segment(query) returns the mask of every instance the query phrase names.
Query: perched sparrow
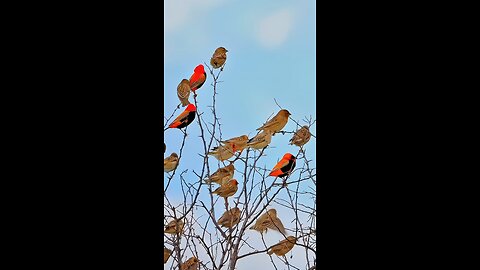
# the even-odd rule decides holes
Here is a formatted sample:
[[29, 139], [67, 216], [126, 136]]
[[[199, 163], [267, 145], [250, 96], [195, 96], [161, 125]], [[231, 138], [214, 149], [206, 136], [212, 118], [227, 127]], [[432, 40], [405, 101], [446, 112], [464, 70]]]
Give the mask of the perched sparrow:
[[212, 149], [208, 154], [213, 156], [220, 161], [222, 161], [226, 160], [230, 158], [234, 155], [235, 151], [234, 145], [228, 144], [224, 145], [221, 145]]
[[181, 234], [183, 231], [184, 224], [182, 220], [171, 220], [173, 221], [169, 222], [165, 228], [164, 232], [166, 233], [173, 234]]
[[192, 257], [188, 259], [188, 260], [181, 264], [180, 269], [181, 270], [198, 270], [199, 266], [199, 261], [196, 257]]
[[280, 131], [284, 128], [287, 123], [289, 115], [291, 115], [288, 110], [282, 109], [284, 110], [281, 110], [271, 119], [261, 127], [256, 130], [269, 130], [273, 132], [275, 135], [275, 133]]
[[259, 150], [265, 147], [270, 144], [272, 135], [272, 132], [269, 130], [267, 130], [260, 133], [248, 141], [247, 146], [255, 149]]
[[216, 49], [211, 59], [210, 63], [214, 69], [216, 69], [224, 65], [225, 62], [227, 57], [226, 52], [229, 52], [224, 47], [220, 47]]
[[208, 184], [212, 182], [216, 183], [221, 185], [232, 179], [234, 174], [234, 168], [235, 170], [233, 163], [231, 163], [231, 164], [225, 167], [220, 168], [215, 172], [206, 180], [205, 180]]
[[191, 90], [194, 92], [198, 89], [204, 84], [206, 80], [206, 76], [207, 76], [203, 65], [199, 64], [194, 70], [194, 72], [192, 75], [189, 80]]
[[172, 252], [172, 251], [167, 248], [164, 247], [164, 264], [167, 262]]
[[258, 231], [261, 233], [265, 232], [269, 229], [275, 230], [280, 232], [286, 235], [286, 232], [284, 227], [281, 221], [277, 216], [277, 214], [276, 209], [272, 208], [258, 218], [254, 226], [250, 227], [250, 229]]
[[301, 146], [305, 144], [310, 140], [311, 136], [308, 126], [304, 126], [298, 130], [290, 140], [290, 145], [294, 144], [295, 145], [300, 147]]
[[190, 88], [190, 83], [187, 79], [183, 79], [180, 83], [177, 88], [177, 95], [183, 107], [188, 105], [190, 103], [188, 99], [190, 94], [191, 89]]
[[179, 160], [178, 156], [174, 151], [170, 156], [164, 159], [164, 172], [170, 172], [174, 170], [178, 165]]
[[292, 154], [288, 153], [286, 153], [283, 157], [275, 166], [272, 170], [269, 176], [274, 176], [283, 178], [291, 173], [295, 167], [296, 163], [296, 159]]
[[234, 207], [236, 208], [233, 208], [223, 214], [218, 221], [218, 224], [223, 227], [231, 228], [235, 225], [240, 221], [240, 214], [241, 212], [239, 208], [238, 207]]
[[176, 128], [180, 129], [187, 126], [191, 123], [192, 123], [195, 118], [196, 107], [192, 104], [189, 104], [185, 110], [167, 127], [170, 128]]
[[227, 144], [231, 144], [233, 148], [237, 151], [241, 152], [242, 151], [246, 148], [248, 139], [248, 136], [246, 135], [241, 135], [243, 136], [236, 137], [223, 141], [222, 142], [222, 143]]
[[227, 183], [223, 184], [214, 191], [213, 190], [212, 194], [216, 194], [222, 197], [226, 198], [232, 196], [237, 192], [238, 188], [238, 182], [234, 179], [230, 180]]
[[288, 236], [287, 238], [281, 241], [277, 244], [273, 246], [272, 247], [267, 253], [269, 255], [273, 254], [274, 253], [278, 256], [283, 256], [293, 248], [295, 244], [296, 240], [297, 239], [293, 236]]

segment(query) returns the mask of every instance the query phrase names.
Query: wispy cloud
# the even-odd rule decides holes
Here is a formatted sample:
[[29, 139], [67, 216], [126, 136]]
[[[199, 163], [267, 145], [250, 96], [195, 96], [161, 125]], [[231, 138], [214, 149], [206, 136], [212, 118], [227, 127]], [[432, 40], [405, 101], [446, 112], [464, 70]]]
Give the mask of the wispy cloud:
[[294, 22], [294, 15], [291, 9], [285, 9], [287, 8], [275, 11], [259, 21], [258, 26], [256, 30], [256, 35], [257, 39], [261, 45], [267, 48], [272, 48], [277, 47], [283, 44], [287, 39], [291, 30], [292, 30]]
[[215, 8], [226, 0], [185, 0], [181, 1], [177, 0], [166, 0], [164, 6], [165, 30], [166, 34], [180, 29], [197, 18], [201, 18], [206, 15], [211, 8]]

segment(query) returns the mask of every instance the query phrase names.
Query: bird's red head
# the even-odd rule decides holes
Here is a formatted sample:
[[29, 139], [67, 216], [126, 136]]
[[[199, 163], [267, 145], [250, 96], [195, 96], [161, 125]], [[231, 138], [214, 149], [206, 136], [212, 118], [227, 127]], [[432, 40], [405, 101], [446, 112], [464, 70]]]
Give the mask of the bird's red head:
[[296, 158], [292, 155], [293, 154], [288, 153], [286, 153], [283, 157], [283, 159], [291, 160]]
[[194, 72], [199, 73], [205, 73], [205, 70], [203, 65], [201, 64], [197, 66], [194, 70]]
[[186, 111], [191, 111], [189, 112], [196, 111], [196, 107], [192, 104], [189, 104], [186, 109]]
[[234, 179], [231, 180], [234, 185], [238, 185], [238, 182]]

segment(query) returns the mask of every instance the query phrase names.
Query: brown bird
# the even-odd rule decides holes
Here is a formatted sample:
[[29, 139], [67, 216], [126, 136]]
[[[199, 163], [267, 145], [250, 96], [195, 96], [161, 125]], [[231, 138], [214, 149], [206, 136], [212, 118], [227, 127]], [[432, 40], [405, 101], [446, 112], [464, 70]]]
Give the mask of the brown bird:
[[223, 66], [225, 62], [227, 57], [226, 52], [229, 52], [224, 47], [220, 47], [216, 49], [211, 59], [210, 63], [214, 69], [221, 68], [219, 67]]
[[269, 130], [267, 130], [260, 133], [251, 139], [247, 142], [247, 146], [255, 149], [259, 150], [265, 147], [270, 144], [272, 135], [272, 132]]
[[225, 167], [220, 168], [209, 177], [205, 182], [208, 184], [213, 182], [221, 185], [225, 183], [233, 178], [235, 168], [234, 167], [233, 163], [231, 163], [231, 164]]
[[178, 155], [174, 152], [170, 155], [170, 156], [164, 159], [164, 172], [170, 172], [174, 170], [175, 170], [178, 165], [179, 161]]
[[212, 194], [216, 194], [220, 196], [225, 198], [229, 197], [233, 195], [237, 192], [238, 188], [238, 183], [235, 179], [231, 179], [233, 180], [230, 180], [226, 183], [223, 184], [214, 191], [213, 190]]
[[170, 249], [164, 247], [164, 264], [167, 262], [172, 252]]
[[181, 220], [171, 220], [173, 221], [169, 222], [165, 228], [164, 232], [166, 233], [173, 234], [181, 234], [183, 231], [184, 226], [184, 222]]
[[282, 178], [288, 175], [292, 172], [295, 167], [296, 163], [296, 157], [289, 153], [286, 153], [282, 158], [274, 167], [269, 175], [270, 176], [274, 176]]
[[199, 260], [194, 256], [188, 259], [188, 260], [181, 264], [180, 269], [181, 270], [198, 270], [199, 266]]
[[239, 208], [238, 207], [234, 207], [236, 208], [233, 208], [223, 214], [218, 221], [218, 224], [223, 227], [231, 228], [235, 225], [240, 221], [240, 214], [241, 212]]
[[288, 121], [288, 117], [291, 115], [288, 110], [282, 109], [271, 119], [261, 127], [256, 130], [269, 130], [273, 132], [273, 134], [280, 131], [284, 128]]
[[261, 233], [265, 232], [269, 229], [275, 230], [280, 232], [286, 235], [286, 232], [284, 227], [281, 221], [277, 216], [277, 210], [272, 208], [258, 218], [254, 226], [250, 227], [250, 229], [258, 231]]
[[190, 84], [189, 80], [185, 79], [183, 79], [180, 83], [177, 88], [177, 95], [183, 107], [187, 106], [190, 103], [188, 99], [191, 91]]
[[277, 244], [271, 247], [270, 251], [267, 252], [268, 255], [270, 255], [274, 253], [278, 256], [283, 256], [293, 248], [296, 242], [296, 238], [293, 236], [288, 236], [287, 238], [281, 241]]
[[226, 160], [230, 158], [234, 155], [235, 151], [235, 145], [229, 144], [225, 144], [227, 145], [221, 145], [213, 148], [208, 154], [213, 156], [220, 161], [222, 161]]
[[232, 146], [235, 150], [236, 151], [241, 152], [245, 149], [247, 145], [248, 137], [247, 135], [243, 135], [241, 136], [232, 138], [221, 142], [225, 144], [232, 144]]
[[311, 136], [308, 126], [303, 126], [303, 127], [296, 131], [296, 132], [290, 140], [290, 145], [294, 144], [295, 145], [300, 147], [301, 146], [305, 144], [310, 140]]

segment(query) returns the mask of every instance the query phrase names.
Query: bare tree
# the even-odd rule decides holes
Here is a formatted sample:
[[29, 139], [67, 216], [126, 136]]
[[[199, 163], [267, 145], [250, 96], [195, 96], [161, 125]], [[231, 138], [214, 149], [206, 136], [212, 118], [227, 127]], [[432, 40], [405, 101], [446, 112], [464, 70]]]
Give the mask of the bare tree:
[[[192, 170], [177, 171], [181, 166], [169, 173], [165, 173], [164, 182], [164, 205], [165, 213], [164, 220], [165, 226], [173, 220], [182, 220], [184, 224], [183, 231], [172, 234], [164, 234], [164, 246], [172, 250], [172, 255], [165, 265], [173, 269], [185, 269], [180, 266], [192, 256], [200, 260], [198, 266], [188, 269], [235, 269], [239, 261], [253, 259], [254, 255], [269, 257], [273, 269], [316, 269], [316, 173], [315, 163], [308, 154], [308, 143], [299, 147], [297, 153], [292, 153], [296, 158], [296, 168], [283, 178], [267, 176], [274, 165], [261, 164], [272, 147], [283, 147], [273, 143], [260, 150], [247, 148], [222, 163], [207, 154], [212, 148], [221, 144], [222, 139], [222, 127], [216, 106], [216, 97], [221, 75], [225, 65], [217, 72], [204, 62], [209, 71], [209, 77], [213, 79], [212, 85], [213, 91], [211, 104], [200, 104], [195, 94], [193, 98], [194, 104], [197, 108], [195, 122], [185, 128], [180, 149], [178, 153], [180, 165], [184, 155], [198, 156], [198, 166]], [[274, 227], [272, 233], [281, 235], [281, 241], [290, 235], [295, 236], [295, 250], [304, 250], [304, 258], [301, 265], [292, 263], [292, 256], [278, 256], [269, 252], [279, 242], [267, 244], [267, 234], [259, 233], [250, 229], [260, 216], [273, 208], [285, 215], [279, 217], [287, 225], [284, 233]], [[234, 177], [239, 183], [237, 192], [231, 197], [225, 199], [211, 193], [220, 185], [214, 183], [208, 183], [204, 180], [219, 168], [231, 164], [235, 165]], [[236, 206], [240, 209], [240, 221], [231, 228], [221, 226], [218, 221], [222, 214]], [[295, 123], [295, 130], [284, 130], [274, 136], [291, 136], [304, 125], [308, 126], [311, 132], [316, 121], [310, 116], [300, 120], [290, 117], [289, 121]], [[192, 153], [185, 145], [197, 136], [203, 147], [201, 153]], [[178, 107], [165, 120], [164, 129], [177, 113]], [[188, 130], [194, 125], [198, 126], [199, 134], [193, 134]], [[171, 191], [174, 184], [181, 193]], [[316, 140], [316, 136], [311, 133], [311, 140]], [[278, 108], [282, 108], [275, 99]]]

